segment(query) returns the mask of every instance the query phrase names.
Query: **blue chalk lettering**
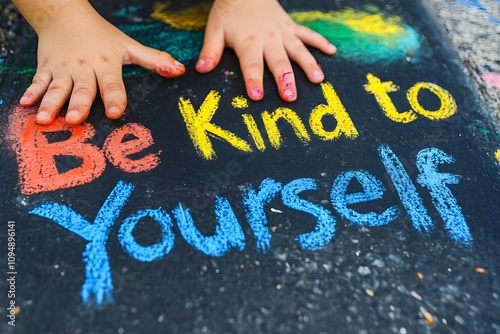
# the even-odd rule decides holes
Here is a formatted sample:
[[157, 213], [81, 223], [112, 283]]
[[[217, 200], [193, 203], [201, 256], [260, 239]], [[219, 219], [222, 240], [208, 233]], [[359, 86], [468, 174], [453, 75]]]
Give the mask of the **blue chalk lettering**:
[[216, 226], [216, 230], [214, 236], [206, 236], [202, 235], [195, 225], [188, 209], [183, 208], [181, 203], [173, 212], [175, 218], [180, 232], [188, 244], [208, 255], [213, 256], [221, 256], [228, 252], [231, 247], [237, 247], [240, 251], [244, 249], [245, 245], [245, 237], [236, 217], [227, 199], [222, 197], [216, 197], [215, 212], [216, 218], [219, 224]]
[[255, 236], [258, 250], [265, 252], [271, 247], [271, 236], [268, 226], [267, 228], [268, 223], [264, 207], [265, 205], [270, 203], [276, 196], [282, 187], [281, 183], [275, 181], [272, 179], [268, 178], [263, 180], [256, 194], [255, 190], [250, 186], [244, 189], [243, 194], [243, 202], [245, 209], [246, 218]]
[[[383, 212], [379, 214], [372, 212], [362, 214], [352, 209], [348, 208], [349, 205], [381, 199], [385, 190], [381, 182], [377, 179], [373, 175], [366, 171], [359, 170], [357, 171], [351, 171], [340, 174], [335, 181], [330, 194], [333, 206], [343, 218], [357, 224], [369, 226], [379, 226], [387, 224], [397, 218], [400, 212], [396, 206], [390, 207]], [[361, 185], [364, 191], [355, 193], [347, 194], [347, 189], [352, 179], [356, 178]]]
[[409, 176], [403, 166], [401, 162], [390, 148], [386, 145], [382, 145], [378, 149], [382, 162], [394, 185], [401, 201], [411, 220], [415, 229], [420, 232], [425, 232], [427, 235], [435, 227], [423, 204], [422, 200], [419, 196], [415, 187]]
[[472, 237], [468, 226], [462, 213], [461, 208], [458, 204], [457, 201], [446, 184], [459, 184], [459, 176], [448, 173], [439, 173], [437, 170], [437, 165], [446, 163], [450, 164], [455, 162], [453, 157], [436, 148], [428, 148], [418, 152], [416, 160], [417, 168], [422, 173], [418, 176], [417, 180], [421, 185], [429, 190], [433, 203], [443, 220], [447, 231], [452, 239], [457, 242], [468, 244], [472, 243]]
[[300, 192], [308, 190], [316, 190], [318, 187], [316, 181], [310, 178], [303, 178], [292, 181], [283, 187], [282, 192], [282, 199], [284, 204], [289, 207], [296, 210], [308, 213], [317, 218], [317, 224], [315, 228], [312, 232], [305, 233], [300, 235], [296, 238], [299, 242], [303, 249], [312, 250], [318, 250], [330, 242], [333, 238], [335, 234], [336, 228], [335, 226], [336, 222], [330, 211], [321, 206], [300, 198], [297, 196]]
[[108, 255], [106, 249], [106, 243], [110, 228], [115, 222], [135, 186], [120, 181], [112, 191], [99, 211], [92, 225], [80, 215], [76, 213], [70, 208], [64, 205], [53, 202], [45, 203], [31, 210], [30, 213], [52, 220], [61, 226], [80, 236], [88, 242], [83, 253], [83, 261], [85, 265], [86, 278], [81, 291], [81, 296], [84, 304], [88, 304], [93, 294], [96, 304], [100, 305], [104, 302], [113, 302], [112, 293], [113, 287], [111, 275], [111, 270]]
[[[163, 257], [171, 251], [174, 245], [175, 236], [172, 231], [172, 221], [169, 215], [163, 210], [159, 208], [155, 210], [151, 209], [138, 211], [138, 212], [126, 218], [120, 228], [118, 236], [118, 240], [124, 249], [130, 256], [139, 261], [146, 262], [150, 262]], [[138, 222], [145, 217], [149, 217], [154, 219], [161, 227], [162, 239], [159, 243], [147, 246], [140, 245], [135, 239], [132, 233]]]

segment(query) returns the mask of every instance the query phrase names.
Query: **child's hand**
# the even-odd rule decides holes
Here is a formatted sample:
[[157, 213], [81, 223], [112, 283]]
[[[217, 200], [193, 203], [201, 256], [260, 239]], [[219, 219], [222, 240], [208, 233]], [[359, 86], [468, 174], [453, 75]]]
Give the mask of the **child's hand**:
[[122, 64], [136, 64], [169, 78], [183, 74], [185, 70], [184, 66], [176, 61], [167, 53], [144, 46], [126, 35], [105, 20], [85, 1], [75, 1], [71, 5], [60, 9], [57, 13], [53, 13], [52, 20], [41, 26], [29, 19], [39, 36], [38, 55], [38, 68], [31, 85], [26, 91], [20, 101], [21, 106], [31, 106], [41, 100], [36, 120], [40, 124], [49, 124], [54, 120], [64, 105], [69, 100], [68, 110], [66, 114], [66, 121], [71, 124], [79, 124], [87, 118], [98, 89], [104, 103], [106, 116], [111, 119], [116, 119], [122, 116], [126, 108], [127, 100], [124, 84], [122, 78]]
[[225, 46], [233, 48], [239, 58], [248, 96], [253, 100], [260, 100], [263, 96], [263, 73], [265, 60], [275, 79], [282, 99], [288, 102], [294, 101], [297, 97], [295, 81], [290, 59], [296, 62], [304, 71], [311, 82], [316, 83], [323, 81], [324, 74], [314, 58], [305, 45], [314, 47], [331, 56], [336, 52], [336, 48], [323, 37], [315, 32], [294, 22], [276, 0], [215, 0], [209, 15], [204, 42], [196, 67], [197, 71], [204, 73], [212, 70], [219, 62]]

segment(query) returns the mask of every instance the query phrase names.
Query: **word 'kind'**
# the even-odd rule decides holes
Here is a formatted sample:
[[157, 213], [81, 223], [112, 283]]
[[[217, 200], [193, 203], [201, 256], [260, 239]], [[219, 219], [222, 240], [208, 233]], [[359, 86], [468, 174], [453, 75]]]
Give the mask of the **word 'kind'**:
[[[100, 177], [106, 167], [106, 159], [117, 168], [129, 173], [147, 172], [157, 167], [160, 163], [159, 152], [143, 154], [154, 143], [151, 131], [142, 125], [134, 123], [128, 123], [110, 133], [101, 149], [90, 142], [95, 133], [94, 127], [88, 123], [77, 126], [68, 126], [61, 116], [48, 126], [35, 125], [35, 116], [21, 114], [11, 120], [10, 125], [18, 164], [21, 193], [29, 195], [71, 187], [88, 183]], [[306, 123], [293, 109], [281, 107], [272, 112], [263, 111], [260, 120], [248, 112], [241, 115], [253, 145], [235, 133], [213, 122], [213, 118], [218, 110], [221, 96], [217, 91], [210, 91], [197, 110], [189, 98], [180, 97], [178, 104], [179, 110], [195, 149], [201, 157], [208, 160], [217, 158], [212, 143], [215, 138], [225, 142], [239, 151], [250, 153], [255, 149], [263, 152], [267, 149], [263, 134], [259, 128], [258, 121], [262, 124], [269, 143], [276, 150], [280, 149], [283, 141], [278, 122], [283, 121], [290, 125], [298, 139], [304, 143], [311, 142], [311, 131], [319, 140], [333, 141], [343, 137], [353, 140], [359, 136], [357, 129], [332, 85], [328, 82], [320, 84], [326, 103], [321, 103], [312, 109]], [[418, 82], [409, 89], [406, 94], [411, 109], [406, 111], [398, 111], [389, 94], [400, 90], [390, 81], [383, 82], [372, 74], [367, 74], [367, 82], [364, 86], [365, 91], [373, 95], [386, 117], [395, 122], [402, 123], [409, 123], [421, 116], [434, 121], [448, 118], [456, 113], [457, 107], [453, 97], [444, 89], [433, 83]], [[426, 110], [418, 100], [419, 94], [424, 89], [435, 95], [440, 100], [440, 107], [436, 110]], [[62, 156], [75, 157], [82, 161], [80, 165], [63, 173], [59, 173], [55, 158]], [[245, 109], [249, 104], [242, 98], [234, 98], [232, 105], [236, 108]], [[70, 136], [61, 140], [49, 140], [49, 137], [61, 132], [66, 132]], [[333, 129], [324, 128], [326, 117], [332, 118], [336, 124]]]
[[[333, 182], [330, 194], [331, 204], [340, 217], [350, 223], [372, 227], [389, 224], [406, 211], [415, 229], [421, 233], [428, 234], [433, 230], [434, 224], [413, 182], [400, 161], [388, 145], [378, 147], [380, 159], [396, 190], [402, 205], [393, 205], [380, 212], [360, 213], [351, 207], [356, 204], [382, 199], [385, 189], [381, 181], [366, 170], [353, 170], [340, 173]], [[133, 184], [120, 181], [109, 195], [92, 223], [69, 207], [56, 202], [48, 202], [34, 208], [30, 213], [50, 219], [87, 241], [83, 256], [86, 278], [81, 291], [83, 302], [87, 304], [93, 298], [97, 304], [112, 301], [113, 288], [110, 264], [106, 246], [111, 227], [115, 224], [134, 188]], [[245, 210], [245, 218], [255, 238], [257, 249], [264, 252], [270, 249], [272, 236], [268, 224], [265, 207], [280, 194], [283, 204], [290, 209], [311, 214], [316, 220], [316, 226], [312, 231], [298, 235], [296, 239], [302, 249], [318, 250], [332, 241], [336, 232], [336, 218], [328, 208], [302, 198], [301, 192], [318, 190], [318, 182], [311, 178], [299, 178], [283, 184], [271, 178], [265, 178], [257, 188], [251, 185], [241, 191], [241, 204]], [[453, 163], [455, 158], [436, 148], [425, 148], [416, 154], [416, 165], [420, 173], [416, 181], [427, 189], [450, 237], [457, 242], [470, 245], [472, 238], [461, 209], [447, 184], [459, 184], [459, 176], [452, 174], [438, 172], [439, 165]], [[118, 238], [123, 249], [133, 258], [139, 261], [148, 262], [160, 259], [170, 253], [174, 246], [173, 220], [168, 212], [160, 207], [137, 211], [124, 219], [119, 229]], [[215, 197], [214, 213], [217, 221], [214, 235], [207, 236], [201, 233], [188, 209], [181, 203], [171, 211], [179, 231], [189, 245], [209, 256], [222, 256], [234, 248], [242, 251], [247, 245], [242, 222], [236, 217], [229, 199], [224, 197]], [[161, 227], [161, 237], [157, 244], [144, 245], [137, 242], [133, 233], [136, 226], [145, 216], [153, 220]], [[351, 182], [357, 182], [363, 190], [353, 193], [348, 191]]]

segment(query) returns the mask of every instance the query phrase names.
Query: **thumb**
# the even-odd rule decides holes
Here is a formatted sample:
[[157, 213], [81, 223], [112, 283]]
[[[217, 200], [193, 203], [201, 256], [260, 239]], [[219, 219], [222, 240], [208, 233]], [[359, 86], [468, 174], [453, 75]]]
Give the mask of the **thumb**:
[[160, 75], [169, 78], [173, 78], [184, 74], [185, 70], [184, 65], [179, 62], [166, 52], [145, 46], [135, 40], [128, 48], [128, 53], [129, 59], [124, 63], [137, 65], [155, 72]]

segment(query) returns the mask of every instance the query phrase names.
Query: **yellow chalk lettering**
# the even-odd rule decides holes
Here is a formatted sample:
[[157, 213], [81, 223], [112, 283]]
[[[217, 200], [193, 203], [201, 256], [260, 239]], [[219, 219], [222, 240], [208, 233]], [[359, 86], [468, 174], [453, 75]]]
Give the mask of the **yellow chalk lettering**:
[[211, 123], [213, 117], [219, 106], [220, 95], [216, 90], [210, 91], [200, 107], [198, 112], [195, 111], [190, 99], [180, 97], [178, 105], [180, 112], [183, 117], [187, 129], [191, 139], [198, 153], [207, 160], [217, 158], [208, 134], [219, 139], [224, 140], [239, 150], [246, 152], [252, 152], [252, 148], [247, 142], [228, 130], [226, 130], [215, 124]]
[[396, 92], [400, 89], [390, 81], [382, 82], [379, 78], [375, 76], [370, 73], [368, 73], [366, 77], [369, 83], [364, 85], [364, 89], [369, 93], [373, 94], [376, 100], [382, 109], [385, 115], [390, 119], [395, 122], [404, 123], [408, 123], [414, 121], [418, 116], [412, 111], [399, 112], [394, 104], [391, 99], [388, 93]]
[[500, 149], [498, 149], [495, 154], [495, 156], [499, 164], [500, 164]]
[[263, 152], [266, 148], [263, 138], [259, 130], [253, 115], [249, 114], [243, 114], [242, 116], [245, 124], [258, 150]]
[[[326, 82], [321, 84], [322, 91], [327, 104], [321, 104], [315, 107], [310, 114], [309, 123], [312, 131], [321, 139], [326, 141], [338, 139], [342, 134], [351, 139], [358, 137], [358, 132], [354, 124], [333, 87], [330, 83]], [[325, 115], [332, 115], [337, 122], [337, 124], [334, 130], [330, 131], [325, 130], [323, 125], [322, 120]]]
[[249, 106], [248, 101], [245, 97], [241, 96], [237, 96], [233, 98], [231, 103], [234, 108], [243, 109], [247, 108]]
[[291, 109], [282, 107], [283, 108], [278, 108], [272, 113], [265, 111], [262, 115], [262, 119], [269, 138], [271, 144], [274, 148], [279, 149], [282, 141], [281, 134], [278, 128], [277, 123], [278, 119], [285, 119], [292, 127], [297, 137], [304, 143], [308, 142], [310, 141], [310, 137], [302, 121], [298, 115]]
[[[457, 110], [457, 106], [455, 101], [451, 94], [446, 90], [439, 86], [433, 83], [425, 82], [418, 82], [408, 90], [407, 94], [407, 98], [413, 110], [423, 116], [431, 120], [439, 120], [448, 118], [454, 115]], [[433, 93], [440, 99], [441, 105], [439, 109], [434, 111], [428, 110], [421, 106], [418, 99], [418, 95], [421, 89], [426, 89]]]

